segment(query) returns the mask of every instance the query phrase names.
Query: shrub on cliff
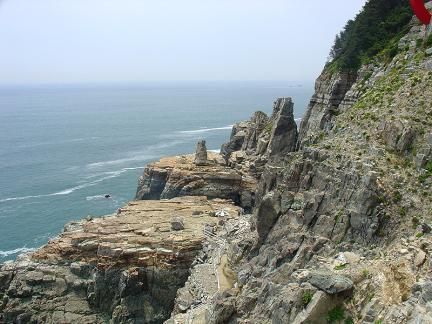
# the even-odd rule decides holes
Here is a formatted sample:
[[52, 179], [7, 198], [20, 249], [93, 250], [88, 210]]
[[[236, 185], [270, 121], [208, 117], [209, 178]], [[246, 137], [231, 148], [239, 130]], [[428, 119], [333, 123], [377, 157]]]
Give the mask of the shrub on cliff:
[[354, 20], [349, 20], [344, 29], [336, 38], [330, 53], [329, 63], [327, 67], [335, 71], [357, 71], [360, 65], [385, 49], [387, 50], [389, 56], [395, 56], [397, 49], [397, 42], [404, 33], [407, 32], [407, 25], [412, 16], [409, 1], [399, 0], [369, 0]]

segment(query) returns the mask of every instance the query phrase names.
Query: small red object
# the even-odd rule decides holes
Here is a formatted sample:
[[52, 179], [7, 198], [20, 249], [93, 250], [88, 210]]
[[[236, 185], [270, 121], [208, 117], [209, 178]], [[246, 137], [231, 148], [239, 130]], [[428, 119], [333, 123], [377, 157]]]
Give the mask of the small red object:
[[429, 25], [431, 21], [432, 15], [427, 9], [425, 5], [424, 0], [410, 0], [410, 3], [413, 10], [418, 19], [425, 25]]

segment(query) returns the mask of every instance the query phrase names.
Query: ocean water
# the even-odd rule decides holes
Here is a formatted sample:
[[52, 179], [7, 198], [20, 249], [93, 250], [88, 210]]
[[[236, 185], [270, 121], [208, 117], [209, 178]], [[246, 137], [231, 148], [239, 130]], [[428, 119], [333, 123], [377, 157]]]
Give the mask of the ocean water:
[[[138, 178], [142, 174], [145, 164], [165, 156], [194, 152], [197, 139], [206, 139], [208, 149], [217, 150], [229, 137], [232, 124], [249, 118], [255, 110], [262, 110], [271, 114], [273, 101], [280, 96], [292, 96], [295, 102], [295, 116], [301, 118], [313, 91], [313, 83], [273, 82], [214, 82], [190, 83], [154, 83], [127, 85], [92, 85], [72, 86], [0, 87], [0, 262], [14, 258], [19, 254], [37, 248], [60, 233], [65, 223], [90, 215], [94, 217], [112, 213], [134, 197]], [[105, 199], [104, 194], [110, 194], [112, 199]]]

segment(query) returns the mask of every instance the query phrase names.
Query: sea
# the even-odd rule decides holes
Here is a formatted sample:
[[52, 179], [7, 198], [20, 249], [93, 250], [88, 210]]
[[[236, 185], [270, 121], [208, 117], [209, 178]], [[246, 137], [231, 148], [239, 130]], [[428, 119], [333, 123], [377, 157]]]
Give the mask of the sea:
[[164, 82], [129, 84], [40, 85], [36, 86], [0, 86], [0, 263], [14, 259], [20, 254], [36, 249], [60, 234], [65, 224], [73, 220], [110, 214], [134, 198], [138, 179], [146, 164], [165, 156], [194, 153], [198, 139], [205, 139], [209, 150], [219, 150], [222, 143], [228, 140], [234, 123], [250, 118], [254, 111], [261, 110], [270, 115], [275, 98], [291, 96], [295, 103], [295, 116], [298, 122], [303, 115], [313, 91], [313, 82], [279, 82]]

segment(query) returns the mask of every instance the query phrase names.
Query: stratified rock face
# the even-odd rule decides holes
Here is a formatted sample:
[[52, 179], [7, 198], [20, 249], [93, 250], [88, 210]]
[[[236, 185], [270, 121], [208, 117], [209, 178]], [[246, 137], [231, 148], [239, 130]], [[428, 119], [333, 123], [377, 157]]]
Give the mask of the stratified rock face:
[[263, 148], [261, 143], [260, 145], [260, 140], [264, 137], [268, 136], [268, 132], [265, 130], [272, 126], [269, 117], [263, 112], [257, 110], [249, 121], [239, 123], [234, 125], [232, 131], [230, 139], [227, 143], [223, 144], [221, 148], [221, 153], [227, 162], [233, 152], [242, 151], [255, 155], [264, 153], [267, 146]]
[[253, 206], [254, 200], [254, 193], [256, 189], [256, 179], [249, 175], [233, 169], [226, 166], [219, 154], [209, 152], [206, 165], [197, 166], [194, 162], [195, 156], [191, 155], [161, 159], [159, 162], [150, 164], [145, 168], [143, 177], [140, 178], [137, 193], [136, 199], [142, 200], [153, 199], [168, 199], [181, 196], [205, 196], [209, 198], [216, 198], [229, 199], [235, 201], [243, 207], [249, 209]]
[[204, 166], [208, 164], [207, 155], [206, 141], [202, 140], [200, 140], [199, 142], [198, 140], [197, 147], [194, 162], [195, 165], [200, 166]]
[[294, 105], [291, 98], [279, 98], [274, 103], [272, 116], [270, 118], [264, 113], [259, 111], [255, 113], [249, 121], [236, 124], [233, 128], [230, 141], [222, 145], [221, 152], [229, 167], [233, 168], [252, 175], [255, 179], [260, 180], [265, 165], [270, 157], [288, 153], [296, 150], [298, 134], [297, 125], [294, 118], [293, 111]]
[[291, 98], [281, 98], [276, 101], [273, 114], [274, 121], [269, 142], [268, 148], [270, 156], [291, 152], [296, 149], [298, 132], [297, 131], [297, 126], [294, 119], [293, 110], [294, 105]]
[[[236, 270], [240, 291], [216, 295], [206, 306], [208, 322], [216, 323], [326, 323], [333, 315], [347, 322], [376, 323], [431, 323], [432, 295], [430, 281], [432, 241], [430, 230], [432, 203], [431, 197], [432, 175], [432, 91], [432, 58], [420, 44], [431, 35], [432, 29], [422, 27], [413, 19], [410, 32], [399, 42], [399, 52], [390, 63], [382, 62], [378, 56], [373, 63], [363, 66], [355, 75], [325, 70], [316, 82], [316, 90], [302, 123], [296, 150], [290, 147], [291, 140], [272, 151], [271, 138], [277, 124], [278, 108], [271, 118], [270, 137], [261, 132], [258, 141], [265, 140], [268, 148], [260, 157], [265, 161], [257, 173], [260, 177], [249, 235], [242, 233], [241, 242], [228, 238], [228, 258], [231, 268]], [[253, 158], [257, 151], [242, 151], [243, 147], [230, 153], [225, 158], [229, 166], [237, 168], [242, 164], [255, 165]], [[247, 133], [248, 123], [239, 123], [233, 135]], [[230, 141], [229, 147], [239, 147], [239, 141]], [[274, 106], [281, 107], [281, 100]]]
[[345, 96], [357, 79], [357, 74], [347, 73], [337, 73], [333, 74], [324, 71], [317, 80], [315, 86], [315, 92], [311, 100], [300, 126], [300, 144], [306, 141], [313, 142], [313, 138], [319, 135], [321, 131], [328, 132], [333, 126], [333, 121], [344, 105], [344, 101], [352, 102], [357, 98], [352, 98]]
[[[232, 217], [237, 217], [239, 209], [227, 201], [217, 200], [209, 201], [204, 197], [185, 197], [166, 201], [138, 201], [129, 203], [118, 216], [111, 216], [72, 223], [65, 227], [65, 232], [34, 253], [23, 257], [15, 262], [7, 263], [0, 268], [0, 322], [13, 323], [105, 323], [110, 320], [114, 323], [161, 323], [168, 318], [172, 309], [177, 290], [183, 286], [189, 275], [191, 264], [201, 249], [205, 238], [204, 231], [206, 224], [212, 222], [214, 214], [223, 209]], [[172, 218], [181, 219], [182, 226], [172, 229]]]
[[165, 186], [168, 176], [168, 170], [164, 169], [158, 169], [147, 166], [144, 170], [143, 176], [139, 178], [137, 190], [136, 195], [136, 199], [140, 200], [144, 199], [149, 200], [153, 200], [160, 199], [162, 193], [165, 188]]

